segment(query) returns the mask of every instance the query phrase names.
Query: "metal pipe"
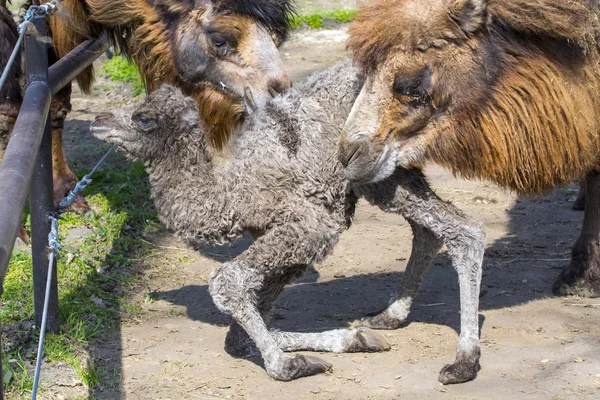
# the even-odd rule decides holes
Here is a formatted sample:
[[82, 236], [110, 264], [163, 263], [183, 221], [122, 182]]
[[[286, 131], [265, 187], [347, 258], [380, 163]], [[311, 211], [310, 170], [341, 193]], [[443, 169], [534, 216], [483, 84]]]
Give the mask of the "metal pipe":
[[90, 65], [109, 48], [107, 35], [104, 32], [98, 39], [88, 40], [79, 45], [68, 54], [51, 66], [49, 70], [49, 80], [53, 95], [55, 94], [67, 84], [73, 80], [86, 68]]
[[60, 327], [58, 319], [58, 302], [57, 277], [55, 273], [51, 279], [51, 287], [45, 288], [48, 280], [49, 267], [48, 260], [47, 240], [50, 229], [49, 217], [54, 210], [52, 159], [52, 129], [50, 116], [48, 117], [44, 134], [41, 143], [30, 188], [30, 194], [29, 198], [30, 206], [32, 239], [31, 243], [32, 249], [35, 323], [38, 328], [42, 325], [44, 304], [46, 304], [45, 296], [48, 296], [47, 311], [47, 323], [49, 332], [58, 332]]
[[[33, 170], [46, 124], [51, 100], [51, 89], [48, 83], [48, 72], [47, 49], [45, 45], [29, 34], [25, 40], [25, 47], [27, 82], [23, 102], [0, 168], [0, 204], [6, 211], [0, 214], [0, 293], [19, 226], [22, 220], [22, 215], [33, 174]], [[34, 16], [31, 21], [42, 36], [46, 31], [45, 16]]]
[[51, 100], [51, 88], [42, 82], [33, 82], [27, 87], [22, 105], [0, 168], [0, 204], [5, 212], [0, 213], [0, 289], [2, 288], [9, 261], [17, 234], [18, 229], [22, 221], [22, 215], [33, 173], [34, 160], [36, 160]]
[[[34, 159], [35, 163], [34, 170], [30, 183], [30, 196], [29, 194], [32, 237], [32, 252], [35, 323], [39, 327], [42, 322], [46, 281], [48, 276], [48, 263], [47, 240], [50, 231], [49, 216], [54, 210], [52, 159], [52, 128], [50, 118], [47, 113], [43, 125], [45, 127], [38, 154]], [[40, 81], [47, 85], [49, 77], [48, 68], [48, 48], [33, 36], [28, 36], [25, 45], [25, 64], [28, 82]], [[58, 332], [59, 328], [58, 317], [58, 290], [57, 281], [54, 276], [49, 294], [48, 323], [50, 332]], [[46, 32], [46, 23], [45, 16], [35, 16], [32, 21], [40, 35]]]

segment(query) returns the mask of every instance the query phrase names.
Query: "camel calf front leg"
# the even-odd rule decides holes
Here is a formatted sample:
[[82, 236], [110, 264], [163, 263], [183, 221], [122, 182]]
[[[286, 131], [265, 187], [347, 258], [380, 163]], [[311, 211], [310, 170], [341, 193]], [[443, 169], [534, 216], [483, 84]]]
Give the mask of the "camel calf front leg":
[[250, 248], [232, 261], [224, 264], [212, 274], [209, 284], [209, 290], [215, 304], [220, 310], [232, 316], [235, 321], [249, 336], [256, 345], [262, 356], [267, 373], [273, 378], [285, 381], [329, 371], [331, 365], [317, 358], [300, 355], [289, 356], [282, 351], [268, 329], [258, 307], [258, 296], [268, 282], [267, 277], [277, 274], [285, 274], [286, 269], [301, 265], [309, 265], [330, 253], [339, 236], [338, 227], [325, 213], [317, 213], [307, 205], [303, 215], [286, 224], [273, 228], [254, 242]]
[[[440, 374], [439, 381], [445, 384], [465, 382], [475, 378], [479, 369], [480, 350], [478, 316], [479, 297], [485, 241], [485, 234], [481, 224], [466, 217], [461, 211], [451, 204], [443, 201], [431, 190], [420, 170], [398, 169], [389, 179], [379, 184], [371, 185], [364, 194], [367, 199], [386, 211], [400, 214], [410, 221], [415, 235], [412, 253], [403, 287], [399, 290], [395, 300], [386, 310], [373, 320], [377, 323], [383, 322], [387, 329], [405, 318], [413, 298], [420, 285], [426, 269], [435, 254], [440, 248], [443, 241], [446, 245], [459, 279], [460, 293], [461, 321], [460, 337], [455, 362], [444, 367]], [[367, 324], [374, 319], [367, 319]]]

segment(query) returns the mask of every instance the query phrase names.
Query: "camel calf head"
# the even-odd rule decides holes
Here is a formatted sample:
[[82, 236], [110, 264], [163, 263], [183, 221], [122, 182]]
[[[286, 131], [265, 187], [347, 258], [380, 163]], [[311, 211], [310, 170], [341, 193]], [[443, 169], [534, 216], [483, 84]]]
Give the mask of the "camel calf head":
[[167, 85], [163, 85], [147, 96], [143, 103], [133, 109], [120, 110], [114, 113], [102, 113], [97, 115], [89, 130], [99, 139], [109, 144], [115, 144], [132, 158], [150, 164], [171, 157], [179, 158], [184, 151], [196, 151], [194, 158], [196, 162], [209, 159], [205, 157], [207, 153], [206, 138], [200, 126], [197, 105], [192, 98], [184, 96], [180, 89]]

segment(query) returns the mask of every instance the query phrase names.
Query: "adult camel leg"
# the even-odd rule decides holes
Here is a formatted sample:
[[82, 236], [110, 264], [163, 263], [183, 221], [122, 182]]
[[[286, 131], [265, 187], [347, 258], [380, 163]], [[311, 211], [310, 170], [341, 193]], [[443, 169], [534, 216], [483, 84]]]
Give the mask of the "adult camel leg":
[[582, 229], [580, 235], [573, 245], [571, 255], [571, 263], [558, 277], [553, 286], [554, 293], [558, 295], [578, 295], [584, 297], [600, 297], [600, 170], [597, 169], [588, 173], [585, 178], [585, 191], [586, 199]]
[[572, 209], [578, 211], [583, 211], [585, 208], [585, 179], [581, 179], [580, 185], [577, 197], [572, 206]]
[[455, 363], [444, 366], [438, 379], [444, 384], [465, 382], [475, 378], [479, 369], [480, 349], [478, 315], [479, 295], [482, 272], [482, 266], [485, 244], [485, 233], [482, 224], [472, 220], [450, 203], [442, 201], [430, 188], [420, 170], [398, 169], [390, 179], [370, 187], [365, 194], [368, 200], [377, 205], [387, 212], [402, 214], [412, 224], [415, 237], [409, 272], [404, 283], [406, 287], [399, 290], [395, 300], [385, 311], [372, 319], [366, 319], [367, 325], [371, 320], [387, 328], [396, 326], [405, 318], [410, 303], [434, 254], [440, 249], [441, 242], [445, 243], [454, 267], [458, 274], [460, 291], [461, 323], [460, 334]]
[[[15, 60], [4, 86], [0, 91], [0, 164], [3, 158], [6, 148], [20, 109], [20, 105], [22, 101], [22, 94], [19, 80], [21, 73], [21, 64], [19, 56]], [[14, 47], [16, 45], [18, 34], [16, 25], [10, 13], [6, 8], [6, 2], [3, 0], [0, 3], [0, 65], [4, 68], [7, 64]], [[18, 232], [18, 237], [26, 243], [29, 243], [29, 237], [23, 226], [21, 225]]]
[[[71, 98], [71, 82], [55, 95], [52, 101], [50, 111], [52, 122], [52, 154], [53, 166], [54, 198], [55, 206], [57, 206], [75, 186], [78, 180], [76, 176], [70, 169], [67, 162], [63, 146], [63, 136], [64, 122], [71, 109], [70, 96]], [[88, 209], [88, 205], [80, 194], [70, 208], [75, 211], [83, 211]]]
[[212, 274], [209, 284], [209, 291], [216, 306], [223, 312], [229, 314], [246, 331], [261, 353], [267, 373], [273, 378], [285, 381], [328, 371], [331, 365], [317, 358], [300, 355], [289, 356], [283, 353], [269, 332], [257, 306], [258, 296], [265, 284], [267, 277], [298, 265], [308, 265], [322, 258], [331, 251], [339, 236], [338, 227], [327, 215], [307, 206], [303, 215], [288, 219], [289, 222], [271, 229], [253, 243], [251, 247], [232, 261], [224, 264]]

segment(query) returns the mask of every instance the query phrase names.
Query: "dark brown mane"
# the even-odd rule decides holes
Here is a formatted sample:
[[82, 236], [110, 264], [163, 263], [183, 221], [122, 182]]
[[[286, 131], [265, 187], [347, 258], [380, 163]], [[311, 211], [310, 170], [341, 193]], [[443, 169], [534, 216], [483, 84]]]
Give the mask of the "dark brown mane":
[[[392, 50], [417, 51], [437, 46], [446, 41], [461, 41], [469, 37], [453, 22], [456, 16], [446, 4], [445, 18], [438, 20], [432, 20], [421, 23], [414, 18], [404, 18], [403, 0], [377, 0], [362, 5], [350, 30], [350, 37], [346, 45], [354, 54], [354, 61], [367, 72], [384, 62]], [[587, 50], [595, 46], [600, 31], [599, 5], [597, 0], [488, 0], [488, 15], [491, 24], [527, 35], [567, 40]]]
[[[68, 19], [54, 18], [50, 20], [55, 47], [60, 58], [65, 55], [85, 39], [98, 36], [103, 29], [107, 29], [113, 45], [119, 49], [122, 55], [132, 59], [137, 66], [147, 89], [153, 92], [162, 83], [173, 84], [183, 89], [185, 93], [197, 99], [201, 115], [205, 120], [212, 144], [219, 150], [244, 120], [244, 105], [239, 99], [226, 97], [207, 84], [194, 85], [184, 82], [178, 73], [172, 54], [172, 23], [178, 19], [189, 18], [199, 18], [206, 9], [201, 1], [181, 0], [64, 0], [64, 4], [71, 15]], [[286, 37], [294, 11], [292, 3], [288, 0], [212, 0], [204, 3], [211, 4], [218, 10], [219, 18], [217, 22], [222, 28], [243, 31], [248, 21], [255, 21], [264, 26], [279, 43]], [[93, 70], [90, 66], [77, 79], [80, 88], [86, 93], [90, 92], [93, 79]]]

